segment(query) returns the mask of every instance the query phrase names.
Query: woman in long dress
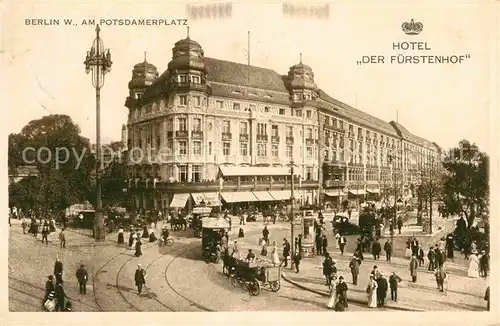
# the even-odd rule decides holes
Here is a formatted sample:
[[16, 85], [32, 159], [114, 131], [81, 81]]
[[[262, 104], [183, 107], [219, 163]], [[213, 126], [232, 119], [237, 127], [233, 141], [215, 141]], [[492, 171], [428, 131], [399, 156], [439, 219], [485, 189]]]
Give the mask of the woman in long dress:
[[124, 242], [124, 232], [123, 228], [120, 228], [118, 232], [118, 244], [123, 244]]
[[378, 286], [376, 281], [374, 279], [374, 275], [370, 275], [370, 278], [369, 283], [367, 288], [368, 302], [368, 307], [371, 308], [376, 308], [377, 306], [377, 290]]
[[330, 309], [334, 309], [336, 305], [338, 300], [337, 291], [336, 291], [338, 283], [338, 280], [334, 280], [333, 282], [332, 280], [332, 284], [330, 292], [330, 298], [328, 303], [327, 306]]
[[278, 253], [277, 245], [276, 241], [273, 241], [273, 247], [271, 257], [272, 255], [272, 261], [275, 266], [280, 264], [280, 261]]
[[473, 251], [471, 256], [470, 259], [470, 263], [468, 271], [468, 277], [475, 278], [479, 278], [479, 264], [478, 253], [477, 251]]

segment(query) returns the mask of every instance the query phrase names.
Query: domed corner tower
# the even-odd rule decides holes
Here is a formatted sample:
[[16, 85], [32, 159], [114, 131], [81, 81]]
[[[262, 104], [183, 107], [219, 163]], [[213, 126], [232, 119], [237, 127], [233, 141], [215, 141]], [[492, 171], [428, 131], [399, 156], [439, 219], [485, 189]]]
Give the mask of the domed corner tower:
[[317, 92], [318, 88], [314, 81], [314, 73], [310, 67], [302, 63], [302, 54], [301, 54], [299, 63], [291, 67], [288, 73], [289, 89], [291, 102], [294, 104], [302, 104], [306, 101], [316, 100], [319, 96]]
[[151, 86], [158, 76], [158, 71], [156, 66], [148, 62], [147, 62], [145, 54], [144, 61], [135, 65], [132, 72], [132, 78], [128, 84], [129, 91], [129, 95], [126, 100], [125, 106], [131, 110], [137, 107], [138, 102], [140, 101], [146, 89]]
[[168, 83], [171, 89], [178, 91], [199, 91], [210, 95], [210, 88], [206, 81], [206, 69], [204, 59], [204, 52], [200, 44], [189, 37], [189, 30], [186, 38], [176, 42], [172, 50], [172, 60], [168, 63], [169, 78]]

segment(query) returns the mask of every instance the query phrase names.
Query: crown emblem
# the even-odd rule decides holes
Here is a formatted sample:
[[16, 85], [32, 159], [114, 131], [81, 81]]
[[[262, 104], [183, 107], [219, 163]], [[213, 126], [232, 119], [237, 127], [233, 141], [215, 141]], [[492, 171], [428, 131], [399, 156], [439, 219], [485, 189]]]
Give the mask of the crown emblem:
[[415, 22], [414, 19], [411, 19], [410, 22], [404, 22], [401, 27], [402, 27], [403, 32], [408, 35], [418, 35], [423, 29], [423, 24], [420, 22]]

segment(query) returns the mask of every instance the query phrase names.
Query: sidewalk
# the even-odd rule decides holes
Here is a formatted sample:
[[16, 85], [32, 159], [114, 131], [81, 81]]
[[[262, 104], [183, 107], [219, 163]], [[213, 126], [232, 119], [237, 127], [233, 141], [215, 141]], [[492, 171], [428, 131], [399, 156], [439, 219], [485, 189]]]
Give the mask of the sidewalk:
[[[448, 273], [448, 280], [445, 286], [445, 292], [438, 292], [433, 272], [429, 272], [422, 266], [418, 271], [418, 279], [416, 283], [409, 282], [409, 264], [407, 260], [398, 258], [393, 258], [391, 263], [386, 262], [384, 257], [380, 260], [375, 261], [368, 257], [361, 263], [357, 286], [353, 285], [350, 271], [348, 267], [352, 254], [341, 256], [334, 254], [334, 258], [339, 275], [343, 275], [349, 287], [348, 296], [350, 301], [358, 303], [367, 304], [367, 298], [365, 290], [368, 284], [369, 274], [375, 264], [387, 279], [394, 270], [403, 280], [400, 284], [398, 292], [398, 302], [390, 301], [390, 289], [386, 301], [386, 308], [397, 310], [412, 311], [448, 311], [467, 310], [480, 311], [485, 310], [486, 304], [483, 299], [485, 290], [488, 285], [488, 279], [474, 279], [468, 278], [466, 268], [449, 262], [445, 266]], [[305, 258], [301, 261], [299, 274], [287, 269], [282, 269], [282, 275], [285, 280], [302, 289], [325, 296], [329, 295], [325, 280], [322, 274], [322, 257]]]

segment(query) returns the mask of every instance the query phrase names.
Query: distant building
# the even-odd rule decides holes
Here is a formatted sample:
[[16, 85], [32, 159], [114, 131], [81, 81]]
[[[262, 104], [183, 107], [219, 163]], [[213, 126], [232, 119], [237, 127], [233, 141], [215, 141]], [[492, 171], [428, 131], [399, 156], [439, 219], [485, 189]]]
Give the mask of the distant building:
[[283, 75], [269, 69], [205, 57], [202, 46], [188, 37], [175, 43], [172, 59], [166, 71], [160, 75], [155, 66], [145, 60], [134, 66], [125, 105], [129, 110], [127, 129], [127, 146], [131, 160], [129, 164], [129, 183], [136, 207], [145, 209], [175, 207], [182, 207], [191, 199], [196, 204], [202, 201], [217, 204], [219, 189], [225, 204], [253, 202], [274, 203], [290, 199], [290, 170], [288, 165], [293, 157], [296, 166], [296, 190], [294, 197], [303, 203], [314, 203], [320, 200], [339, 203], [341, 199], [369, 199], [392, 193], [396, 187], [400, 195], [411, 195], [425, 165], [433, 161], [438, 162], [439, 149], [435, 144], [412, 134], [397, 122], [386, 122], [332, 98], [316, 85], [312, 69], [301, 61]]
[[20, 166], [15, 168], [14, 168], [9, 171], [9, 184], [13, 183], [17, 183], [24, 179], [24, 178], [31, 177], [36, 177], [40, 174], [36, 166]]

